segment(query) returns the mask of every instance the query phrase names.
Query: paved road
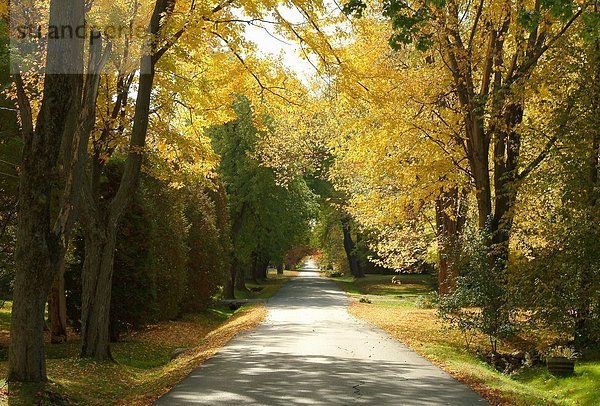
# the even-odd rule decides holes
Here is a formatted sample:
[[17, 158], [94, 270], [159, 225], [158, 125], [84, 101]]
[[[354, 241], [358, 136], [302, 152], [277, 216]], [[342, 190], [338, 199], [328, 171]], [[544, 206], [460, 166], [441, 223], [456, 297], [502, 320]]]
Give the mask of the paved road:
[[382, 331], [352, 317], [346, 310], [348, 298], [333, 282], [319, 277], [316, 269], [307, 264], [300, 276], [289, 281], [268, 303], [269, 314], [267, 320], [257, 328], [235, 338], [216, 355], [194, 371], [170, 392], [157, 401], [157, 405], [203, 404], [208, 405], [266, 405], [317, 404], [340, 405], [358, 404], [381, 405], [486, 405], [485, 401], [474, 392], [404, 346]]

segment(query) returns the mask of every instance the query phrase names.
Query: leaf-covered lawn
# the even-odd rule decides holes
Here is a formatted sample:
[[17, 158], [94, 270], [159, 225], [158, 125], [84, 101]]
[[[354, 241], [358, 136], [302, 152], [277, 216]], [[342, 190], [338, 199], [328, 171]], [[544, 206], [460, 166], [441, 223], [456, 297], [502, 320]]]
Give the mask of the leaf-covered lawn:
[[[391, 285], [391, 276], [370, 275], [355, 281], [351, 278], [336, 278], [340, 286], [350, 293], [356, 299], [366, 295], [372, 300], [372, 304], [362, 303], [354, 300], [349, 309], [350, 313], [359, 318], [364, 319], [378, 326], [414, 350], [427, 358], [486, 397], [492, 404], [519, 405], [600, 405], [600, 362], [578, 362], [574, 376], [569, 378], [557, 378], [548, 373], [544, 367], [524, 369], [510, 376], [497, 372], [475, 355], [477, 348], [486, 348], [487, 344], [485, 337], [481, 336], [470, 337], [472, 341], [467, 349], [465, 337], [459, 332], [447, 329], [436, 316], [434, 309], [424, 309], [417, 306], [419, 299], [415, 292], [428, 293], [430, 284], [426, 276], [410, 275], [401, 275], [402, 285]], [[502, 351], [511, 351], [517, 349], [516, 344], [504, 344]], [[387, 285], [381, 284], [387, 280]]]
[[[114, 344], [112, 348], [116, 363], [101, 363], [90, 360], [82, 360], [77, 357], [79, 346], [77, 341], [56, 345], [47, 345], [48, 356], [47, 367], [50, 382], [44, 387], [37, 385], [8, 386], [10, 405], [29, 405], [40, 401], [44, 404], [72, 404], [93, 405], [120, 404], [124, 405], [149, 404], [160, 395], [166, 392], [190, 372], [194, 368], [210, 357], [239, 332], [255, 327], [266, 317], [266, 309], [262, 304], [241, 308], [226, 322], [208, 314], [194, 315], [192, 320], [175, 321], [160, 323], [128, 337], [126, 341]], [[190, 348], [189, 352], [173, 361], [169, 359], [176, 348]], [[0, 364], [0, 373], [6, 374], [6, 360]]]
[[[205, 360], [209, 358], [239, 332], [256, 327], [267, 316], [266, 308], [260, 303], [239, 308], [235, 313], [224, 306], [212, 308], [203, 313], [184, 315], [181, 320], [161, 322], [132, 333], [121, 342], [115, 343], [111, 347], [115, 363], [102, 363], [78, 358], [79, 342], [73, 334], [69, 343], [46, 345], [48, 375], [50, 382], [45, 385], [8, 385], [0, 380], [0, 405], [9, 401], [11, 405], [22, 405], [41, 404], [47, 405], [66, 404], [97, 405], [115, 404], [120, 405], [146, 405], [165, 393]], [[0, 334], [0, 376], [6, 376], [7, 362], [8, 329], [10, 322], [10, 303], [0, 310], [0, 324], [4, 313], [8, 321], [1, 326]], [[285, 276], [271, 277], [260, 285], [263, 289], [259, 294], [249, 294], [250, 297], [268, 298], [289, 279], [290, 273]], [[173, 361], [169, 361], [174, 351], [183, 348], [189, 349], [186, 353]]]

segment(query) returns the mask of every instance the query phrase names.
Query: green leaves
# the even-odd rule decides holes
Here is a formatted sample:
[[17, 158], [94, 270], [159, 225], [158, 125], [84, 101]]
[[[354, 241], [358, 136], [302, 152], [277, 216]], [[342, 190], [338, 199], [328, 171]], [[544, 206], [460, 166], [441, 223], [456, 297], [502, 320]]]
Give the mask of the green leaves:
[[540, 10], [535, 10], [519, 9], [517, 17], [517, 21], [520, 25], [529, 30], [532, 30], [538, 27], [542, 20], [544, 15], [545, 15], [549, 12], [552, 17], [565, 21], [569, 20], [574, 14], [578, 7], [577, 3], [571, 0], [541, 0], [540, 5]]
[[[430, 11], [426, 4], [415, 11], [410, 7], [408, 3], [402, 0], [385, 0], [383, 4], [383, 15], [387, 17], [391, 20], [394, 32], [389, 40], [390, 46], [394, 49], [401, 49], [403, 46], [414, 43], [416, 48], [422, 52], [432, 47], [431, 34], [424, 32], [424, 26], [431, 18]], [[435, 5], [444, 3], [444, 0], [433, 0], [431, 4]]]
[[530, 31], [538, 27], [541, 20], [541, 14], [537, 11], [531, 11], [522, 9], [518, 11], [517, 20], [518, 24]]
[[[423, 6], [415, 10], [409, 3], [403, 0], [384, 0], [383, 5], [383, 16], [388, 18], [392, 22], [393, 32], [389, 39], [389, 43], [392, 48], [396, 50], [413, 43], [418, 51], [426, 51], [433, 45], [431, 33], [427, 33], [424, 29], [427, 22], [431, 20], [430, 6], [438, 8], [445, 6], [445, 0], [427, 0]], [[367, 6], [362, 0], [351, 0], [342, 7], [345, 14], [358, 18], [362, 17]]]
[[600, 12], [596, 11], [589, 13], [585, 14], [582, 16], [584, 24], [583, 29], [581, 34], [583, 39], [589, 42], [600, 41]]
[[220, 172], [226, 185], [233, 233], [233, 241], [236, 256], [241, 263], [249, 263], [251, 255], [257, 255], [262, 258], [280, 260], [288, 249], [306, 239], [310, 219], [314, 217], [315, 209], [314, 204], [315, 196], [309, 189], [304, 179], [299, 177], [292, 179], [285, 188], [277, 184], [275, 174], [272, 169], [262, 165], [256, 156], [259, 141], [266, 135], [254, 126], [252, 108], [249, 101], [241, 96], [233, 106], [238, 118], [223, 125], [211, 127], [207, 132], [213, 140], [215, 150], [221, 155]]
[[351, 0], [343, 6], [342, 10], [346, 15], [350, 16], [354, 16], [357, 18], [361, 18], [363, 15], [363, 13], [366, 8], [366, 4], [361, 0]]
[[550, 11], [554, 17], [559, 18], [563, 20], [567, 20], [574, 15], [574, 11], [577, 7], [577, 5], [574, 1], [570, 0], [541, 0], [540, 2], [542, 9]]

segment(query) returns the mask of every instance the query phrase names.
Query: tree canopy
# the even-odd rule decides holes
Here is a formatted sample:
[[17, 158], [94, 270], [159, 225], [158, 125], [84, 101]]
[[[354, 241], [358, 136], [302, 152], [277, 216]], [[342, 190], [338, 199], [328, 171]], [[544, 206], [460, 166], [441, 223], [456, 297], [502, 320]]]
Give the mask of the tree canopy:
[[[65, 341], [68, 325], [78, 331], [81, 357], [111, 360], [111, 345], [121, 330], [207, 308], [215, 301], [247, 294], [245, 282], [262, 283], [271, 265], [282, 269], [285, 260], [306, 252], [320, 258], [322, 267], [361, 278], [368, 272], [435, 273], [440, 316], [455, 326], [481, 331], [488, 336], [496, 353], [497, 343], [533, 326], [541, 326], [558, 340], [585, 352], [598, 346], [600, 334], [600, 211], [599, 207], [600, 103], [600, 14], [597, 3], [574, 0], [385, 0], [334, 2], [299, 0], [284, 2], [253, 0], [216, 2], [179, 0], [107, 1], [50, 0], [2, 3], [0, 10], [0, 192], [0, 295], [13, 300], [8, 378], [18, 381], [45, 381], [44, 329], [47, 302], [52, 342]], [[313, 68], [304, 77], [285, 63], [285, 58], [265, 55], [245, 30], [251, 25], [296, 45], [299, 58]], [[15, 38], [20, 23], [52, 27], [82, 27], [86, 35]]]

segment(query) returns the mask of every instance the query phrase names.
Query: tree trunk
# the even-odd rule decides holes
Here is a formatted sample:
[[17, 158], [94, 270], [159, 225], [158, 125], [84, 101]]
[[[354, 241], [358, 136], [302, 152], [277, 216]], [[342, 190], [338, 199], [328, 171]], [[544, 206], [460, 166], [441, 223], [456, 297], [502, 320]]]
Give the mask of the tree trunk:
[[488, 227], [492, 212], [490, 176], [489, 173], [489, 140], [485, 133], [483, 118], [479, 117], [472, 111], [478, 108], [471, 106], [469, 112], [465, 113], [464, 122], [470, 147], [468, 150], [468, 157], [475, 185], [478, 210], [478, 226], [482, 230]]
[[15, 257], [16, 271], [13, 295], [9, 357], [8, 379], [14, 381], [46, 381], [46, 375], [43, 340], [45, 323], [44, 312], [55, 270], [56, 256], [59, 251], [59, 243], [50, 230], [50, 206], [51, 184], [46, 173], [53, 170], [52, 158], [48, 158], [47, 154], [52, 154], [52, 146], [38, 146], [44, 150], [36, 151], [27, 151], [32, 145], [26, 145], [21, 169], [19, 197], [19, 217]]
[[[49, 294], [51, 285], [60, 263], [64, 242], [55, 232], [51, 225], [50, 205], [53, 185], [56, 181], [59, 153], [71, 106], [79, 101], [75, 97], [82, 76], [73, 73], [81, 72], [83, 53], [83, 39], [66, 40], [48, 38], [43, 96], [34, 130], [32, 113], [20, 74], [15, 76], [24, 145], [21, 166], [19, 193], [19, 216], [15, 257], [16, 271], [13, 300], [9, 354], [8, 379], [12, 381], [46, 381], [43, 338], [45, 304]], [[83, 22], [84, 11], [82, 2], [73, 0], [51, 0], [49, 26], [80, 26]]]
[[344, 248], [348, 261], [351, 274], [355, 277], [359, 278], [364, 276], [361, 271], [359, 263], [355, 253], [355, 244], [352, 238], [350, 227], [350, 223], [349, 219], [346, 218], [342, 219], [342, 225]]
[[237, 277], [237, 261], [232, 253], [231, 265], [230, 265], [228, 275], [224, 292], [225, 299], [235, 299], [236, 275]]
[[67, 325], [66, 302], [65, 291], [64, 268], [64, 264], [57, 274], [51, 289], [49, 305], [49, 311], [51, 326], [50, 325], [51, 343], [63, 343], [67, 341]]
[[253, 253], [251, 254], [250, 273], [253, 283], [258, 283], [257, 268], [257, 260], [256, 255], [257, 254]]
[[268, 274], [269, 260], [265, 260], [261, 262], [261, 277], [263, 280], [267, 280], [268, 278]]
[[243, 268], [244, 267], [238, 267], [235, 282], [236, 286], [235, 284], [236, 289], [242, 291], [246, 291], [247, 289], [245, 282], [245, 272]]
[[112, 281], [114, 255], [116, 240], [116, 228], [99, 227], [94, 230], [84, 229], [85, 247], [85, 257], [82, 275], [82, 306], [81, 357], [90, 357], [99, 360], [112, 360], [110, 349], [110, 336], [109, 332], [110, 320], [110, 308]]
[[[593, 130], [589, 162], [588, 187], [588, 198], [590, 207], [595, 207], [598, 199], [596, 188], [599, 180], [600, 148], [600, 40], [596, 40], [593, 49], [594, 56], [590, 58], [594, 63], [595, 70], [593, 79], [591, 83], [592, 89], [592, 101], [591, 106], [592, 112], [591, 116], [595, 118], [592, 124]], [[596, 2], [594, 9], [597, 14], [598, 11], [598, 5]]]
[[278, 263], [277, 270], [277, 274], [279, 275], [283, 275], [284, 273], [284, 265], [282, 261], [279, 265]]
[[[160, 44], [159, 35], [168, 15], [172, 13], [176, 0], [157, 0], [147, 30], [152, 37], [150, 52], [141, 56], [138, 88], [128, 153], [119, 187], [114, 197], [105, 209], [88, 187], [82, 188], [82, 211], [85, 218], [82, 224], [86, 240], [86, 255], [84, 263], [82, 298], [82, 317], [81, 356], [104, 360], [111, 358], [109, 338], [111, 286], [112, 282], [113, 264], [117, 227], [124, 212], [132, 201], [137, 189], [143, 158], [143, 152], [146, 140], [156, 63], [168, 48], [159, 48]], [[99, 215], [105, 210], [107, 215]]]
[[504, 123], [503, 130], [497, 131], [493, 135], [494, 141], [494, 183], [495, 187], [494, 202], [494, 213], [491, 225], [491, 233], [496, 262], [505, 268], [508, 260], [509, 242], [512, 229], [514, 214], [514, 205], [517, 194], [517, 165], [521, 147], [520, 135], [514, 130], [523, 120], [523, 105], [513, 103], [506, 107], [502, 118]]
[[362, 262], [358, 257], [356, 253], [359, 245], [361, 241], [361, 234], [357, 232], [355, 241], [356, 241], [355, 247], [353, 251], [356, 262], [356, 276], [357, 278], [361, 278], [365, 277], [365, 270]]
[[[31, 282], [32, 275], [22, 272], [17, 272], [14, 287], [14, 299], [11, 318], [11, 338], [9, 350], [9, 366], [8, 379], [12, 381], [41, 382], [46, 380], [46, 370], [44, 352], [44, 312], [49, 285], [44, 289], [45, 282], [35, 284]], [[30, 270], [42, 269], [42, 265], [35, 260], [43, 257], [32, 254], [32, 261], [19, 261], [22, 266], [29, 262]]]
[[438, 293], [441, 295], [447, 295], [452, 293], [456, 288], [459, 271], [457, 266], [461, 248], [460, 245], [460, 237], [465, 223], [464, 200], [459, 195], [458, 188], [454, 187], [447, 191], [442, 191], [436, 200], [436, 219], [438, 250]]
[[[595, 121], [591, 127], [593, 130], [589, 160], [587, 179], [587, 202], [591, 215], [593, 216], [598, 201], [597, 190], [599, 177], [600, 151], [600, 41], [596, 41], [594, 45], [592, 58], [595, 67], [594, 78], [590, 83], [592, 95], [591, 111]], [[582, 273], [580, 277], [578, 294], [580, 305], [576, 312], [574, 343], [576, 350], [581, 351], [587, 347], [598, 342], [598, 338], [592, 336], [589, 326], [592, 306], [590, 298], [594, 297], [592, 291], [593, 282], [593, 278], [591, 270], [582, 264]], [[598, 12], [596, 4], [595, 11]]]
[[253, 280], [258, 283], [262, 280], [267, 279], [267, 270], [269, 261], [262, 259], [259, 254], [253, 254], [252, 258], [252, 272]]

